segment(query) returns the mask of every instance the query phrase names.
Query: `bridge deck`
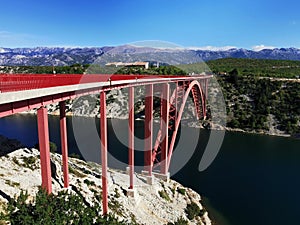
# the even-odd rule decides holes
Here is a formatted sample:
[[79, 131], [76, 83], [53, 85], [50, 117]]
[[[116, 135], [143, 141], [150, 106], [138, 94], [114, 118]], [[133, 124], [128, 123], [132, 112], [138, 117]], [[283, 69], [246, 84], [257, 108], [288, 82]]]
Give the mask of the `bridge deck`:
[[[63, 93], [68, 93], [72, 92], [76, 94], [76, 92], [81, 93], [85, 91], [89, 93], [93, 90], [100, 89], [107, 90], [129, 86], [135, 86], [150, 83], [162, 83], [171, 81], [175, 81], [199, 79], [204, 79], [209, 77], [207, 76], [164, 76], [124, 75], [84, 75], [86, 76], [78, 75], [62, 75], [65, 80], [60, 80], [60, 75], [45, 75], [45, 79], [41, 83], [40, 79], [42, 75], [37, 76], [31, 75], [0, 75], [0, 105], [15, 102], [55, 95]], [[10, 80], [6, 79], [10, 76]], [[21, 76], [23, 80], [19, 80]], [[72, 83], [71, 85], [64, 85]]]

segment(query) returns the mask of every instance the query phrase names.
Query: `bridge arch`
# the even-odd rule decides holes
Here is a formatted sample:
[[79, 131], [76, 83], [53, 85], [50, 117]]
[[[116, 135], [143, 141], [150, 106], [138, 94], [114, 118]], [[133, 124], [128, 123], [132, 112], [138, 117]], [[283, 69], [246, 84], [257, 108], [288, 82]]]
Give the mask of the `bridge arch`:
[[[202, 117], [205, 118], [206, 116], [206, 97], [205, 95], [206, 91], [204, 91], [202, 86], [198, 80], [193, 80], [182, 84], [176, 87], [171, 96], [169, 105], [169, 118], [174, 118], [172, 122], [171, 121], [173, 127], [171, 136], [168, 137], [169, 142], [166, 162], [167, 166], [167, 172], [169, 169], [171, 160], [180, 123], [187, 100], [192, 92], [192, 97], [194, 102], [196, 113], [197, 118], [200, 119], [200, 112], [202, 112]], [[160, 129], [158, 133], [153, 152], [153, 165], [155, 161], [161, 163], [158, 158], [160, 152], [158, 148], [160, 148], [160, 143], [162, 139], [162, 130]], [[179, 111], [177, 109], [177, 99], [178, 95], [181, 89], [184, 93], [181, 98]], [[175, 108], [175, 113], [176, 115], [171, 116], [170, 113], [174, 112], [171, 108]], [[201, 109], [200, 104], [196, 104], [201, 100]], [[204, 87], [207, 88], [207, 86]]]

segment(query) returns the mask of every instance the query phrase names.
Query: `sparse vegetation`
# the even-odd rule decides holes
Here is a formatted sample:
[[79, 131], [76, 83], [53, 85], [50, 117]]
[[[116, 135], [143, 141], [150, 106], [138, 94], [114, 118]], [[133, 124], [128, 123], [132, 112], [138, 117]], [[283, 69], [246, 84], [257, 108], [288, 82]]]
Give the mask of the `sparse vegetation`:
[[168, 201], [172, 201], [171, 200], [169, 196], [165, 190], [162, 190], [158, 192], [160, 197]]
[[194, 202], [190, 202], [192, 203], [188, 204], [185, 210], [187, 216], [189, 220], [193, 220], [196, 216], [203, 216], [204, 214], [204, 210], [200, 210], [200, 207]]
[[[57, 151], [57, 145], [53, 142], [49, 142], [49, 146], [51, 154], [52, 153], [56, 153]], [[39, 150], [39, 143], [38, 143], [34, 145], [34, 148]]]
[[70, 170], [68, 171], [78, 177], [82, 178], [86, 177], [86, 175], [80, 172], [76, 169], [75, 169], [71, 166], [69, 165], [68, 169]]
[[102, 192], [100, 191], [95, 190], [94, 188], [90, 188], [90, 190], [94, 195], [95, 199], [99, 200], [100, 202], [102, 199]]
[[93, 173], [91, 171], [84, 168], [82, 168], [82, 172], [87, 175], [89, 175]]
[[185, 75], [187, 74], [185, 71], [178, 67], [171, 65], [160, 65], [159, 67], [153, 66], [151, 66], [147, 69], [140, 67], [124, 67], [117, 71], [116, 74], [136, 74], [155, 75]]
[[184, 188], [179, 188], [178, 187], [177, 192], [183, 195], [187, 194], [186, 193], [186, 189]]
[[73, 153], [69, 154], [69, 157], [72, 158], [81, 159], [81, 156], [80, 155], [75, 153]]
[[[27, 157], [23, 156], [20, 161], [17, 157], [14, 156], [12, 159], [12, 160], [16, 165], [31, 169], [32, 170], [34, 170], [36, 168], [35, 165], [37, 159], [35, 158], [37, 157], [31, 156]], [[22, 164], [21, 160], [24, 162]]]
[[114, 196], [115, 198], [119, 198], [121, 196], [117, 188], [114, 189], [115, 193]]
[[189, 224], [187, 220], [186, 220], [182, 217], [178, 218], [174, 223], [170, 222], [166, 224], [168, 225], [188, 225]]
[[20, 183], [18, 182], [14, 182], [10, 180], [5, 180], [5, 184], [6, 184], [12, 187], [19, 187], [20, 185]]
[[171, 191], [174, 197], [175, 191], [176, 193], [176, 188], [174, 187], [169, 187], [169, 188]]
[[113, 197], [108, 203], [108, 205], [111, 211], [112, 211], [116, 214], [120, 216], [124, 216], [122, 210], [123, 212], [123, 208], [121, 204]]
[[226, 73], [228, 74], [235, 69], [236, 69], [239, 74], [243, 76], [270, 77], [278, 77], [291, 78], [295, 78], [300, 75], [300, 61], [284, 60], [279, 60], [257, 59], [249, 59], [227, 58], [219, 59], [206, 62], [208, 66], [215, 74]]
[[57, 146], [54, 142], [50, 142], [49, 144], [50, 148], [50, 152], [52, 153], [56, 153], [57, 151]]
[[29, 200], [29, 194], [22, 192], [20, 193], [19, 197], [10, 200], [5, 208], [5, 212], [0, 214], [0, 221], [3, 223], [8, 220], [11, 225], [17, 225], [21, 224], [26, 225], [37, 224], [50, 225], [54, 224], [58, 225], [73, 224], [82, 224], [86, 225], [99, 224], [122, 224], [120, 225], [130, 224], [123, 221], [119, 221], [111, 215], [104, 217], [102, 217], [99, 203], [95, 202], [91, 205], [86, 205], [86, 204], [82, 197], [74, 194], [69, 194], [65, 192], [59, 192], [58, 195], [48, 194], [44, 190], [40, 189], [36, 196], [35, 202]]
[[23, 162], [22, 166], [30, 169], [33, 170], [35, 169], [35, 164], [37, 159], [35, 158], [37, 157], [31, 156], [27, 157], [22, 157], [22, 159], [24, 163]]
[[95, 182], [93, 181], [91, 181], [87, 179], [86, 180], [85, 178], [84, 183], [89, 186], [94, 186], [95, 184]]
[[[267, 132], [273, 132], [275, 129], [287, 134], [296, 135], [300, 133], [300, 84], [299, 80], [300, 72], [300, 61], [280, 60], [248, 59], [225, 58], [216, 60], [208, 61], [206, 67], [211, 69], [212, 72], [217, 75], [217, 79], [222, 89], [227, 108], [227, 126], [231, 128], [238, 128], [246, 131]], [[187, 70], [205, 68], [202, 62], [195, 64], [190, 64], [181, 66]], [[278, 78], [291, 78], [295, 80], [283, 80]]]
[[16, 165], [20, 166], [20, 163], [16, 157], [14, 156], [12, 159], [12, 160]]
[[[269, 123], [276, 127], [278, 129], [284, 131], [289, 134], [295, 134], [300, 133], [300, 128], [299, 124], [300, 118], [300, 83], [283, 81], [279, 81], [267, 79], [262, 79], [249, 76], [243, 76], [231, 74], [227, 76], [218, 77], [218, 81], [222, 88], [227, 108], [227, 126], [233, 128], [240, 128], [249, 131], [269, 131]], [[270, 121], [270, 115], [272, 116], [274, 121]]]

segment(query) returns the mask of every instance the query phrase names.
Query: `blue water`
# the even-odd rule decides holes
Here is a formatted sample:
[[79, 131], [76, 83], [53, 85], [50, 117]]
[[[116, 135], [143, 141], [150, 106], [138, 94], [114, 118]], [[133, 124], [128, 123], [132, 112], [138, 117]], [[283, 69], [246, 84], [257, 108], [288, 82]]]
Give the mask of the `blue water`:
[[[221, 149], [213, 164], [206, 170], [202, 172], [198, 172], [198, 166], [209, 136], [209, 131], [201, 130], [199, 142], [196, 151], [189, 162], [177, 173], [172, 178], [200, 193], [204, 198], [204, 202], [212, 218], [220, 225], [287, 225], [299, 224], [300, 202], [300, 140], [289, 138], [231, 132], [227, 132]], [[37, 142], [37, 132], [36, 117], [31, 115], [16, 115], [0, 119], [0, 134], [17, 139], [27, 146], [34, 146]], [[116, 138], [109, 122], [109, 146], [112, 155], [118, 157], [126, 163], [127, 155], [127, 148]], [[59, 146], [59, 121], [58, 117], [49, 116], [50, 140], [54, 142]], [[70, 152], [80, 153], [72, 131], [72, 125], [70, 117], [68, 123], [68, 139]], [[95, 124], [99, 131], [99, 120], [83, 118], [80, 127], [87, 138], [90, 130], [85, 130], [85, 125], [89, 121]], [[95, 152], [94, 161], [100, 161], [99, 148], [88, 142], [83, 145]], [[127, 135], [126, 121], [116, 121], [119, 133]], [[138, 122], [136, 126], [136, 135], [143, 137], [143, 122]], [[137, 154], [136, 161], [142, 161], [142, 154]], [[195, 128], [186, 128], [192, 133]]]
[[[206, 171], [199, 173], [196, 169], [201, 155], [196, 153], [192, 160], [174, 178], [179, 181], [201, 193], [209, 200], [209, 205], [213, 207], [221, 219], [218, 224], [243, 225], [269, 225], [292, 224], [299, 224], [300, 202], [300, 140], [288, 138], [227, 132], [220, 152], [213, 164]], [[194, 179], [185, 179], [188, 173]], [[228, 223], [222, 223], [225, 219]]]

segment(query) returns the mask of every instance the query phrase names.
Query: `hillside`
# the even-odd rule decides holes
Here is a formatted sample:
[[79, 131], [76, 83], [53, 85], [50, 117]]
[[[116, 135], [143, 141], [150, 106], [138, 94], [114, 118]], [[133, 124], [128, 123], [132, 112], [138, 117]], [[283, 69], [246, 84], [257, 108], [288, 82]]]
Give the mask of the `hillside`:
[[278, 135], [293, 135], [297, 136], [300, 132], [300, 79], [298, 78], [300, 73], [300, 61], [272, 60], [241, 59], [228, 58], [230, 59], [222, 59], [206, 62], [216, 75], [217, 80], [222, 88], [224, 99], [225, 97], [227, 112], [227, 128], [241, 129], [250, 132], [257, 132]]
[[218, 74], [222, 74], [226, 73], [229, 74], [232, 70], [236, 69], [240, 75], [247, 76], [255, 76], [257, 77], [261, 76], [266, 77], [277, 77], [292, 78], [296, 78], [300, 76], [300, 61], [284, 60], [279, 60], [257, 59], [245, 59], [228, 58], [224, 59], [221, 59], [209, 61], [206, 63], [213, 73]]
[[[155, 177], [153, 185], [147, 185], [145, 177], [140, 174], [135, 174], [135, 197], [127, 197], [126, 193], [129, 183], [129, 176], [123, 171], [109, 169], [108, 173], [109, 193], [109, 213], [115, 217], [120, 221], [127, 221], [126, 224], [155, 224], [159, 225], [168, 223], [172, 224], [178, 220], [187, 221], [181, 224], [203, 224], [207, 225], [211, 223], [207, 213], [201, 203], [201, 197], [191, 189], [187, 188], [172, 180], [165, 183]], [[10, 149], [10, 153], [7, 152], [0, 157], [0, 201], [1, 211], [5, 211], [6, 205], [8, 202], [20, 195], [21, 190], [26, 190], [29, 195], [27, 203], [29, 208], [29, 201], [34, 201], [39, 189], [41, 182], [39, 155], [39, 150], [23, 148], [18, 150], [14, 150]], [[99, 205], [98, 211], [101, 215], [101, 165], [72, 158], [69, 159], [70, 184], [70, 189], [63, 189], [62, 160], [61, 154], [51, 153], [51, 163], [53, 183], [53, 191], [55, 195], [64, 196], [62, 191], [67, 191], [71, 195], [75, 195], [83, 197], [83, 203], [76, 202], [84, 207], [92, 206], [95, 204]], [[0, 150], [9, 143], [13, 142], [2, 137], [0, 145]], [[199, 209], [198, 214], [191, 214], [189, 203]], [[72, 224], [72, 221], [66, 221], [62, 224]], [[55, 222], [53, 216], [52, 223], [59, 224]], [[13, 214], [16, 217], [21, 215]], [[20, 210], [25, 210], [23, 206]], [[29, 224], [24, 221], [23, 224]]]
[[256, 132], [274, 135], [292, 135], [297, 136], [300, 132], [300, 82], [296, 82], [287, 80], [274, 80], [267, 78], [260, 78], [241, 76], [230, 73], [230, 75], [217, 77], [218, 81], [222, 88], [224, 97], [226, 102], [227, 112], [227, 127], [239, 129], [250, 132]]

